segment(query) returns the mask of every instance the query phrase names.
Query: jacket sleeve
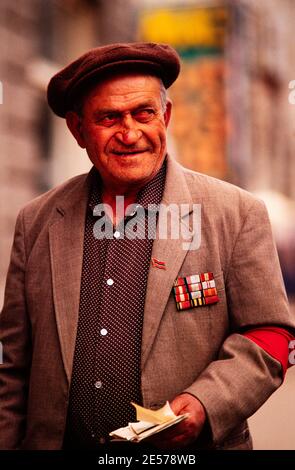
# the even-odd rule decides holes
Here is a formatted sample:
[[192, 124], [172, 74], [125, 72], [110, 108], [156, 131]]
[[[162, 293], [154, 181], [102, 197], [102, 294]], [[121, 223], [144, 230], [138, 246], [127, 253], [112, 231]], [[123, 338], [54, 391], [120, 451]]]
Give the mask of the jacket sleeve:
[[23, 213], [21, 212], [17, 219], [9, 269], [7, 277], [3, 310], [0, 315], [0, 339], [3, 351], [3, 360], [0, 366], [0, 449], [17, 449], [24, 435], [26, 422], [26, 407], [31, 356], [30, 324], [27, 318], [25, 292], [25, 270], [26, 258], [24, 240], [24, 234]]
[[281, 364], [253, 341], [242, 334], [245, 330], [266, 325], [273, 325], [293, 330], [295, 325], [295, 321], [290, 314], [277, 254], [273, 239], [267, 212], [263, 203], [256, 199], [248, 211], [236, 240], [228, 266], [225, 279], [225, 285], [229, 316], [230, 330], [221, 347], [217, 359], [209, 365], [192, 385], [185, 390], [198, 398], [205, 407], [214, 442], [219, 443], [228, 435], [230, 431], [255, 412], [282, 383]]

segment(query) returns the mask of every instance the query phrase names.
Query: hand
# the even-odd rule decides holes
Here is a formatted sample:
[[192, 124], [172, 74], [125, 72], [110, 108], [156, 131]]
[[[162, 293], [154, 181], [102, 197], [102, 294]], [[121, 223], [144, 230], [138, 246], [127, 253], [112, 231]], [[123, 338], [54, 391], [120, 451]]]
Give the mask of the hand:
[[162, 449], [177, 448], [185, 447], [197, 439], [206, 421], [206, 415], [204, 407], [197, 398], [187, 393], [184, 393], [177, 396], [170, 404], [171, 410], [177, 415], [189, 413], [189, 416], [181, 422], [170, 429], [168, 429], [152, 437], [149, 441], [151, 443], [158, 448]]

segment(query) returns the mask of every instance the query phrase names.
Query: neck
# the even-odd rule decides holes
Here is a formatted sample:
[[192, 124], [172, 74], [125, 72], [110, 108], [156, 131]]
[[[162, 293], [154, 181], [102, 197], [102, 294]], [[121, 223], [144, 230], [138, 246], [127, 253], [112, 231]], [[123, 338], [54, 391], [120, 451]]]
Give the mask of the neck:
[[[126, 208], [130, 205], [135, 203], [137, 198], [138, 191], [142, 188], [136, 188], [129, 190], [125, 190], [127, 191], [122, 190], [118, 191], [104, 187], [102, 194], [102, 202], [110, 207], [112, 211], [107, 211], [109, 216], [112, 220], [114, 225], [118, 223], [124, 216]], [[117, 207], [117, 196], [123, 197], [124, 207], [124, 212], [123, 209], [123, 205], [120, 201], [119, 207]]]

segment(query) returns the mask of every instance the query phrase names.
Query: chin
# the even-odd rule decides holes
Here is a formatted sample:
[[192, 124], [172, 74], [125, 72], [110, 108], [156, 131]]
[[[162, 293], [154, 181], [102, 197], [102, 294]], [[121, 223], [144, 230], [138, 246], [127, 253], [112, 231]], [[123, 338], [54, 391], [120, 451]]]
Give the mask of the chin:
[[114, 172], [113, 170], [112, 173], [115, 178], [127, 183], [130, 182], [130, 183], [139, 181], [143, 181], [147, 180], [147, 181], [153, 177], [157, 170], [158, 169], [153, 166], [149, 168], [144, 168], [143, 169], [141, 165], [134, 165], [136, 166], [131, 166], [128, 168], [117, 167]]
[[144, 174], [137, 172], [131, 172], [127, 174], [126, 173], [121, 175], [116, 174], [115, 177], [121, 182], [127, 184], [134, 184], [149, 181], [153, 176], [153, 174]]

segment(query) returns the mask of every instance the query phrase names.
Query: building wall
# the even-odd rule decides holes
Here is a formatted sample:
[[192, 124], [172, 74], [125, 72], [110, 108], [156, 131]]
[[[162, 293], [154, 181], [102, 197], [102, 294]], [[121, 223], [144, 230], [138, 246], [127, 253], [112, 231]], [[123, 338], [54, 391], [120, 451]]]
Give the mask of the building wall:
[[39, 115], [38, 108], [40, 103], [38, 94], [30, 85], [26, 75], [26, 65], [38, 51], [39, 42], [38, 1], [32, 0], [11, 2], [7, 0], [1, 0], [0, 5], [0, 66], [1, 74], [0, 79], [3, 86], [3, 102], [0, 106], [0, 132], [1, 148], [0, 171], [0, 208], [1, 230], [0, 253], [0, 304], [2, 297], [16, 215], [21, 207], [38, 194], [38, 183], [40, 176], [40, 160], [39, 156], [40, 144], [38, 137]]
[[234, 117], [233, 128], [236, 132], [236, 144], [233, 148], [232, 158], [238, 161], [238, 166], [241, 170], [239, 175], [242, 185], [251, 190], [267, 190], [276, 191], [291, 198], [295, 199], [295, 161], [293, 157], [295, 149], [294, 129], [295, 106], [290, 104], [288, 98], [289, 92], [289, 82], [294, 79], [294, 55], [292, 39], [295, 17], [294, 0], [262, 0], [258, 2], [254, 0], [240, 0], [232, 3], [237, 13], [239, 9], [239, 20], [232, 26], [235, 30], [230, 47], [230, 56], [233, 66], [231, 86], [240, 90], [240, 100], [231, 93], [231, 107]]

